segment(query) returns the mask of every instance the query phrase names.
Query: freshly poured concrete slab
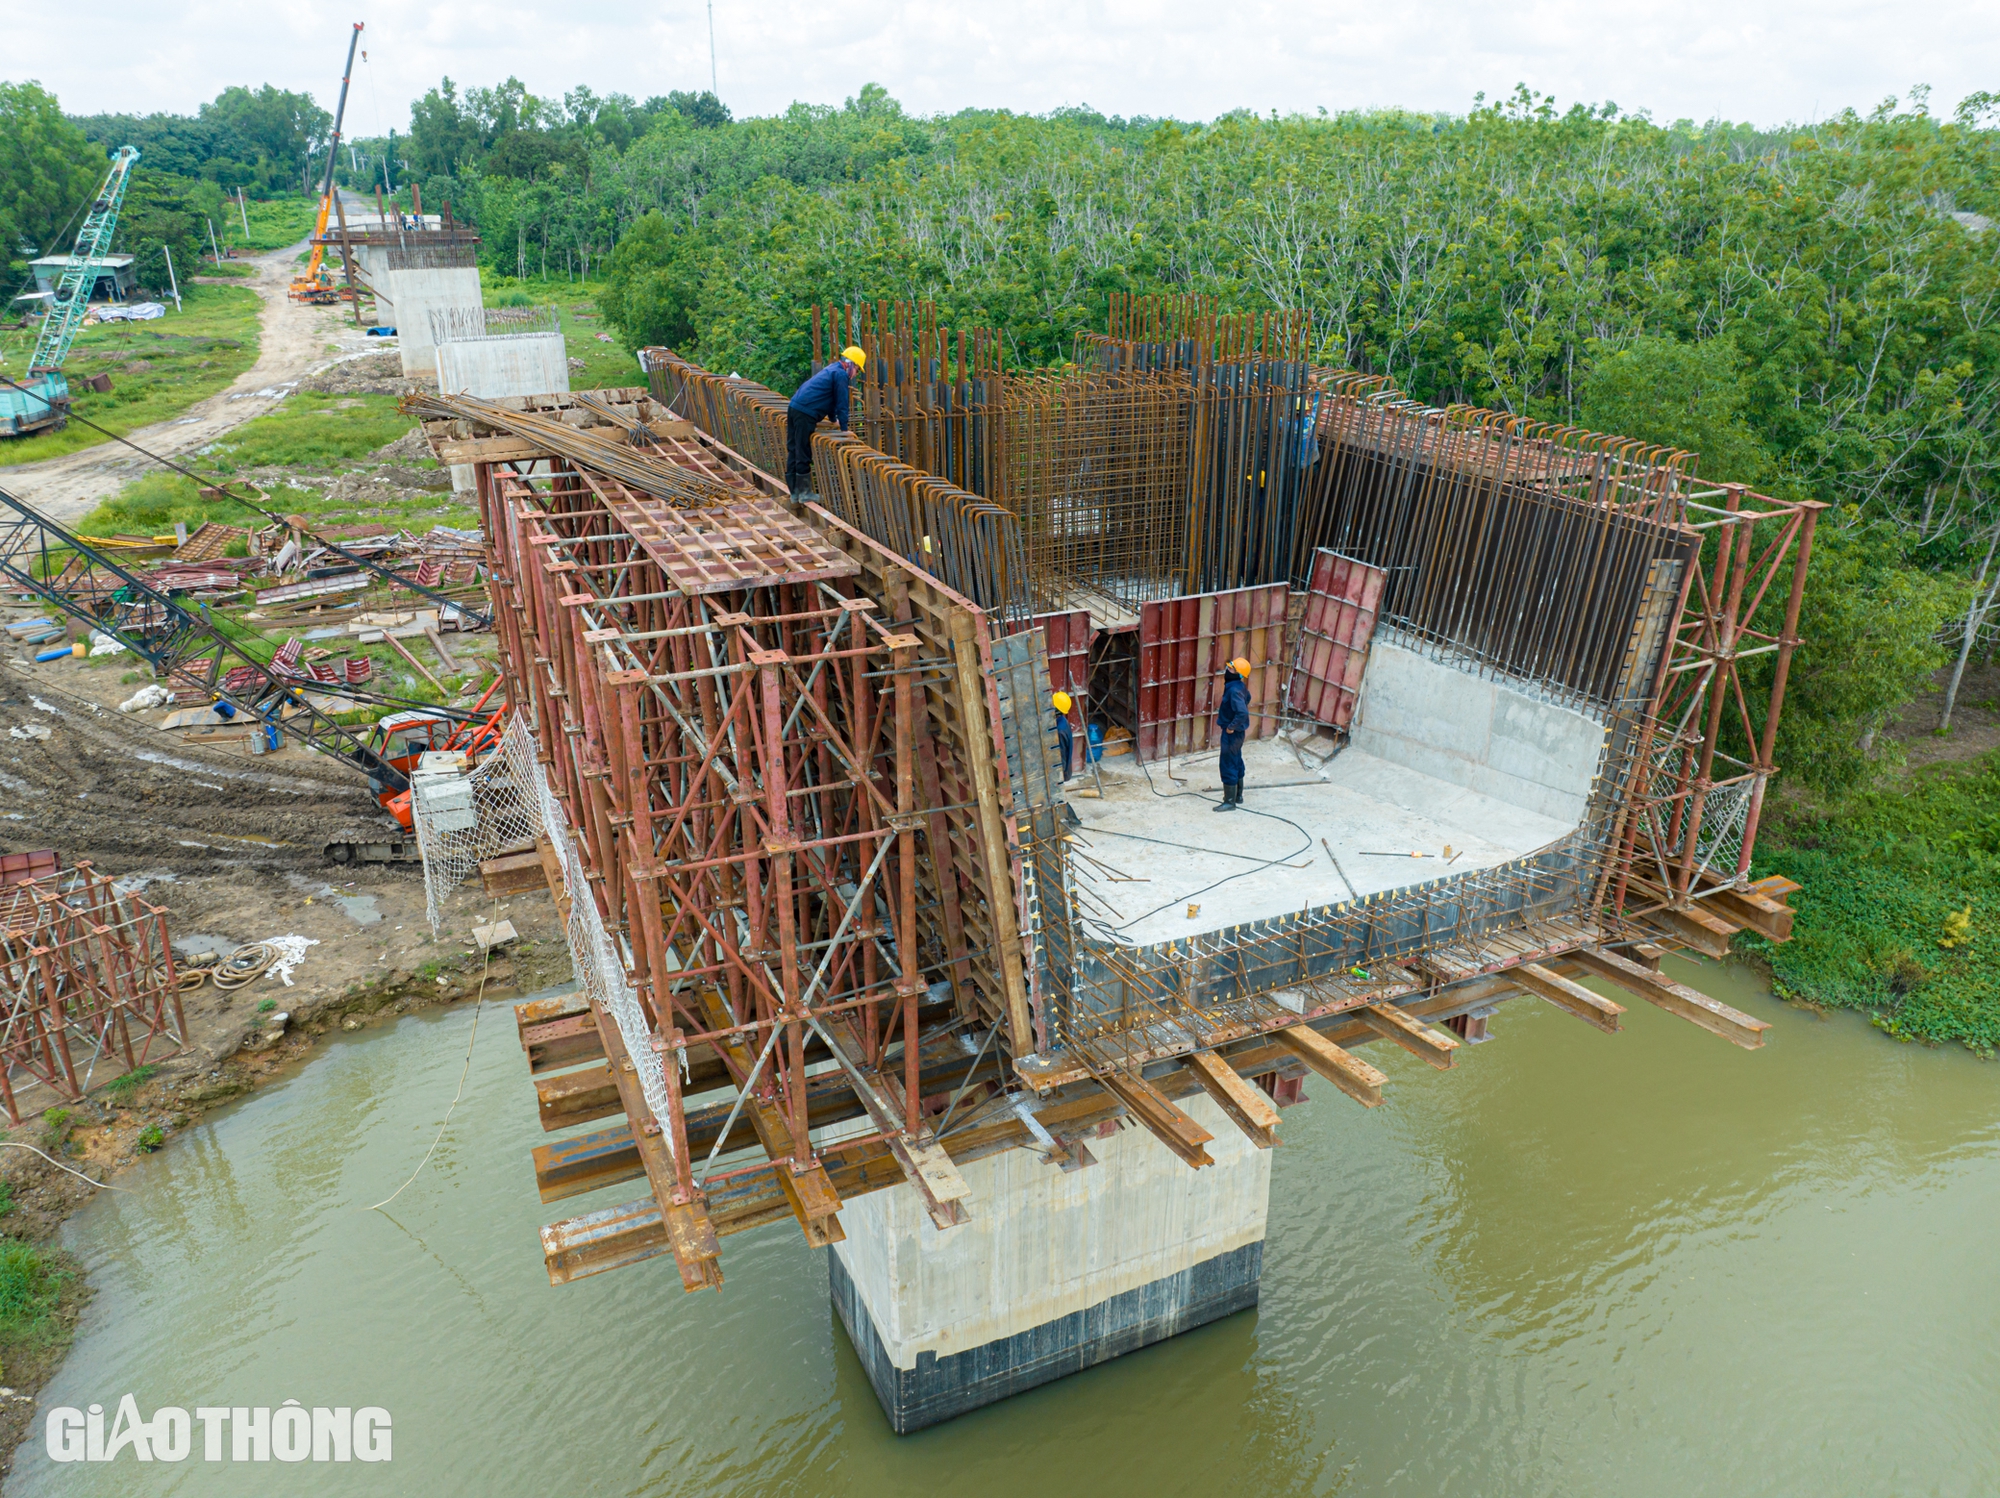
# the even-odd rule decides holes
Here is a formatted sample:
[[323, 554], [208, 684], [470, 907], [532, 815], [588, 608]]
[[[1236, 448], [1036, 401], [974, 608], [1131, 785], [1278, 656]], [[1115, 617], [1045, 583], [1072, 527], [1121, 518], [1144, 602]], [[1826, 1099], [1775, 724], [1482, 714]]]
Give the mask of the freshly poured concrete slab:
[[[1305, 769], [1285, 742], [1268, 738], [1245, 745], [1246, 797], [1240, 810], [1220, 815], [1211, 809], [1220, 798], [1216, 753], [1173, 761], [1174, 783], [1162, 761], [1144, 767], [1128, 757], [1103, 761], [1104, 800], [1076, 796], [1070, 802], [1082, 821], [1072, 848], [1085, 918], [1123, 944], [1148, 945], [1497, 865], [1551, 844], [1578, 825], [1349, 747], [1326, 767], [1324, 781]], [[1335, 870], [1321, 839], [1330, 845], [1353, 890]], [[1072, 787], [1095, 788], [1088, 771], [1072, 780]]]

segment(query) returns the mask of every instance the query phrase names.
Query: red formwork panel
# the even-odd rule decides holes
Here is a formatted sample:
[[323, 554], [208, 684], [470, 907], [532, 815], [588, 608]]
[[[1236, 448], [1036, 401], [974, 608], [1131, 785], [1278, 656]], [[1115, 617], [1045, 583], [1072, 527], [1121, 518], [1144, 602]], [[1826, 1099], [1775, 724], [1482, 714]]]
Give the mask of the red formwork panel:
[[1089, 651], [1095, 631], [1088, 610], [1077, 609], [1035, 615], [1019, 628], [1043, 627], [1052, 691], [1066, 691], [1072, 698], [1071, 720], [1079, 735], [1085, 731], [1090, 669]]
[[1345, 730], [1351, 727], [1370, 642], [1376, 625], [1386, 579], [1385, 570], [1323, 548], [1315, 556], [1286, 693], [1287, 711]]
[[1138, 754], [1143, 759], [1197, 752], [1220, 743], [1214, 720], [1221, 693], [1220, 673], [1228, 662], [1241, 656], [1250, 660], [1251, 738], [1264, 737], [1277, 732], [1284, 672], [1283, 640], [1288, 602], [1288, 585], [1276, 584], [1146, 603], [1140, 613]]

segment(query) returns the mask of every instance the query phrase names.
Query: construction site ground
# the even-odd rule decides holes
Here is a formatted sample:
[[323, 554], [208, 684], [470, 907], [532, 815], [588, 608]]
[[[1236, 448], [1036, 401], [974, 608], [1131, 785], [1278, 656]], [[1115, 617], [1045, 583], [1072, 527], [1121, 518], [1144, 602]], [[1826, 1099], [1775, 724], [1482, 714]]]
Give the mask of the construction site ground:
[[[345, 356], [380, 350], [381, 340], [368, 338], [345, 305], [324, 307], [292, 301], [286, 294], [302, 244], [250, 258], [254, 276], [228, 283], [248, 288], [261, 299], [257, 361], [223, 390], [196, 401], [172, 417], [126, 434], [129, 440], [150, 451], [174, 457], [197, 451], [242, 423], [271, 410], [275, 401], [315, 370]], [[124, 444], [107, 441], [37, 463], [0, 466], [0, 483], [59, 522], [74, 522], [124, 484], [156, 467]]]

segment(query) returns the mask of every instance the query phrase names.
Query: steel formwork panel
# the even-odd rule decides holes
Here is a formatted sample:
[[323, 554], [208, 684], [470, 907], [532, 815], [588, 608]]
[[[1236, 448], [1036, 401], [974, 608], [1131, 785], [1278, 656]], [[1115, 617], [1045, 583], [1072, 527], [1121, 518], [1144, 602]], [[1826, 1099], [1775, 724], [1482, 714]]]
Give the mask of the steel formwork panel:
[[1233, 658], [1250, 660], [1250, 738], [1263, 738], [1277, 732], [1285, 654], [1283, 641], [1289, 597], [1288, 584], [1273, 584], [1146, 603], [1140, 612], [1139, 705], [1136, 746], [1140, 759], [1199, 752], [1220, 742], [1214, 720], [1221, 698], [1220, 673]]
[[1315, 556], [1286, 694], [1288, 711], [1315, 719], [1344, 732], [1351, 727], [1386, 579], [1383, 569], [1323, 548]]

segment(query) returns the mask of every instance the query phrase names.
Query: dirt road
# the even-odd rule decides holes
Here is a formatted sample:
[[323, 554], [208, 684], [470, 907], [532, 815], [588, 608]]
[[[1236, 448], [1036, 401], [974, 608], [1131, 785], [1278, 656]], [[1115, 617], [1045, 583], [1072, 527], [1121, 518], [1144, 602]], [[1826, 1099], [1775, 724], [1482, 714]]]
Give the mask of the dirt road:
[[[130, 440], [163, 455], [176, 457], [200, 448], [238, 424], [269, 411], [278, 396], [304, 376], [348, 353], [380, 350], [381, 341], [368, 339], [355, 325], [349, 306], [318, 307], [291, 301], [286, 293], [304, 242], [251, 259], [255, 278], [230, 284], [247, 286], [261, 298], [259, 360], [230, 386], [191, 407], [179, 417], [128, 433]], [[123, 485], [156, 465], [119, 443], [106, 443], [38, 463], [0, 468], [0, 482], [58, 522], [73, 522]]]

